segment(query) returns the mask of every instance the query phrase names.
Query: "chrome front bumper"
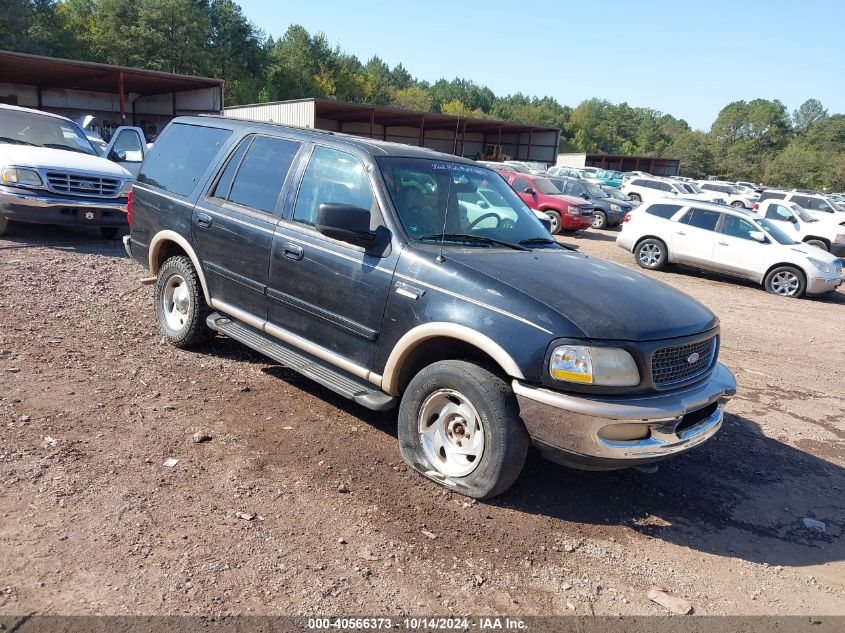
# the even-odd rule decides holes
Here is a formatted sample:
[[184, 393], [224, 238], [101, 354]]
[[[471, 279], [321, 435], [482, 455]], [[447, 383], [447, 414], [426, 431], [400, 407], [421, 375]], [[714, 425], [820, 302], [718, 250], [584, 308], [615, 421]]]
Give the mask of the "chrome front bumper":
[[[0, 212], [9, 219], [22, 222], [48, 224], [86, 224], [89, 219], [95, 225], [123, 226], [127, 224], [127, 198], [99, 199], [49, 195], [6, 186], [0, 186]], [[86, 218], [87, 211], [95, 214], [95, 218]]]
[[611, 470], [656, 462], [686, 451], [706, 441], [718, 431], [722, 424], [724, 405], [736, 392], [736, 382], [732, 373], [724, 365], [718, 364], [706, 382], [677, 391], [640, 397], [613, 397], [596, 398], [566, 394], [513, 381], [523, 420], [536, 447], [551, 460], [571, 466], [591, 470]]
[[807, 294], [822, 294], [834, 290], [843, 283], [843, 278], [839, 276], [818, 277], [810, 277], [807, 281]]

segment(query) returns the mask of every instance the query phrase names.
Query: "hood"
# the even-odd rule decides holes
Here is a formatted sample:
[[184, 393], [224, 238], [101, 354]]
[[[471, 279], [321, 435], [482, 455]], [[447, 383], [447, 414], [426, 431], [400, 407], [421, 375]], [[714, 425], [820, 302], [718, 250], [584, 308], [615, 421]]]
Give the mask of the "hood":
[[563, 201], [570, 205], [579, 206], [587, 204], [589, 202], [581, 197], [563, 194], [542, 194], [545, 196], [552, 199], [558, 199]]
[[[640, 341], [678, 337], [707, 331], [718, 325], [718, 319], [708, 308], [691, 297], [659, 281], [627, 268], [592, 256], [561, 249], [557, 250], [538, 250], [503, 254], [499, 251], [453, 253], [451, 259], [510, 287], [513, 292], [528, 296], [552, 310], [581, 330], [585, 337], [593, 339]], [[549, 322], [548, 316], [521, 314], [527, 319]]]
[[797, 243], [794, 245], [786, 245], [785, 247], [809, 257], [813, 258], [828, 264], [835, 265], [833, 264], [840, 259], [826, 250], [818, 247], [802, 243]]
[[101, 157], [72, 151], [32, 146], [8, 144], [0, 144], [0, 164], [41, 169], [43, 168], [75, 172], [85, 172], [115, 178], [123, 179], [132, 176], [129, 172], [119, 165]]

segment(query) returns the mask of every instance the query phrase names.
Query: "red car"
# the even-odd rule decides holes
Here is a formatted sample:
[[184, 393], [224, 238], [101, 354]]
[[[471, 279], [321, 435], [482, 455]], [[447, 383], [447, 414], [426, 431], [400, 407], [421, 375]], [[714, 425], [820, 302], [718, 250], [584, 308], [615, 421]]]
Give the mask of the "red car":
[[590, 227], [593, 221], [594, 213], [594, 207], [581, 198], [564, 195], [545, 177], [520, 173], [500, 171], [499, 172], [529, 207], [544, 212], [550, 216], [552, 225], [551, 233], [556, 234], [561, 231], [574, 231]]

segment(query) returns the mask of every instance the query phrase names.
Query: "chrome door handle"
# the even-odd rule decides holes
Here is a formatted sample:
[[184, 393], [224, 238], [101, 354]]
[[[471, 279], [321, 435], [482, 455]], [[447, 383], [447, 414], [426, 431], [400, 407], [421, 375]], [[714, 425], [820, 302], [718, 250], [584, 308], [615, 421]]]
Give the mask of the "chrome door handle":
[[207, 214], [203, 213], [198, 213], [195, 217], [195, 221], [196, 225], [202, 228], [208, 228], [212, 226], [213, 220], [211, 216]]
[[720, 242], [722, 241], [718, 242], [718, 245], [726, 246], [730, 245], [726, 242]]
[[296, 261], [303, 259], [304, 252], [303, 248], [297, 245], [289, 243], [283, 243], [283, 255], [287, 258]]
[[681, 231], [677, 231], [676, 234], [679, 235], [685, 236], [686, 234], [685, 232]]

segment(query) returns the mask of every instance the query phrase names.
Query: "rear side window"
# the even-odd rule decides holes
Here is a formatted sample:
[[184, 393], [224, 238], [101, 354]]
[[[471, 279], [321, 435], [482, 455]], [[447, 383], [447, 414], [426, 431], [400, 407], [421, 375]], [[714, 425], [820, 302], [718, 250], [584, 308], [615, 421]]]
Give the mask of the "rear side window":
[[792, 198], [792, 202], [793, 202], [804, 208], [810, 208], [811, 203], [812, 199], [806, 196], [797, 195]]
[[527, 188], [532, 188], [531, 183], [527, 179], [523, 178], [516, 178], [513, 183], [512, 188], [519, 193], [524, 193]]
[[768, 199], [785, 199], [785, 193], [771, 192], [764, 192], [759, 196], [758, 202]]
[[644, 186], [645, 184], [646, 183], [642, 180], [640, 179], [636, 179], [629, 183], [633, 186]]
[[362, 162], [356, 157], [348, 153], [318, 145], [313, 152], [302, 180], [295, 205], [293, 220], [313, 226], [316, 220], [317, 210], [323, 203], [345, 204], [373, 210], [375, 200]]
[[184, 124], [174, 124], [158, 139], [145, 162], [137, 179], [139, 183], [146, 184], [181, 195], [188, 195], [193, 191], [199, 179], [221, 147], [232, 134], [231, 130]]
[[680, 205], [664, 204], [655, 204], [648, 207], [645, 211], [648, 214], [654, 215], [666, 219], [668, 219], [675, 215], [682, 207]]
[[251, 144], [238, 168], [228, 196], [230, 202], [268, 213], [275, 213], [277, 202], [289, 170], [300, 147], [298, 142], [275, 138], [258, 136]]
[[688, 225], [702, 229], [709, 230], [715, 230], [718, 221], [721, 214], [713, 211], [698, 209], [692, 209], [682, 218], [681, 222]]

